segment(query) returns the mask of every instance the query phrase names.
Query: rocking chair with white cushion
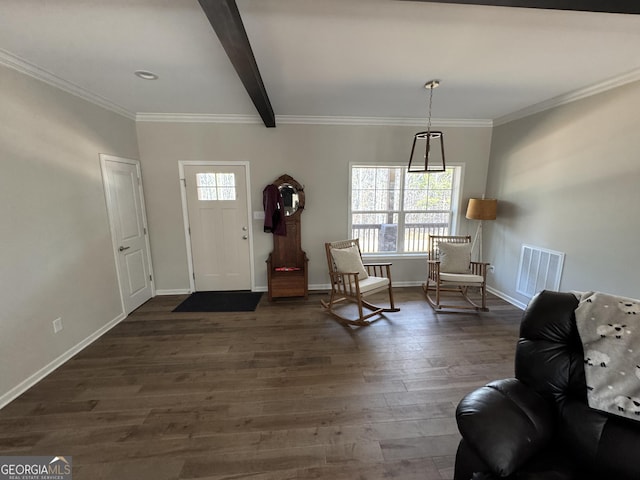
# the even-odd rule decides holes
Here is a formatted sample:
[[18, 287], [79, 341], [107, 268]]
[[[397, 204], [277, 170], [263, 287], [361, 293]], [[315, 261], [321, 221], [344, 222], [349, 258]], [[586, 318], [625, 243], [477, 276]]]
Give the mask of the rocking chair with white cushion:
[[[486, 302], [486, 275], [488, 263], [471, 261], [472, 242], [470, 236], [429, 236], [429, 246], [428, 275], [423, 288], [428, 302], [434, 310], [451, 309], [469, 309], [477, 311], [487, 311]], [[461, 294], [466, 304], [442, 304], [442, 292], [456, 292]], [[478, 288], [481, 296], [481, 305], [476, 304], [468, 295], [468, 290], [472, 287]], [[435, 292], [435, 299], [431, 294]]]
[[[384, 312], [396, 312], [401, 310], [394, 305], [390, 267], [390, 263], [363, 264], [358, 239], [350, 239], [325, 244], [331, 287], [329, 302], [321, 300], [322, 305], [332, 315], [342, 322], [353, 325], [362, 326], [370, 324], [369, 318]], [[340, 303], [346, 301], [351, 302], [357, 305], [358, 319], [349, 319], [339, 313], [336, 308]], [[364, 300], [364, 297], [383, 291], [388, 291], [389, 307], [383, 307], [372, 304]], [[364, 309], [370, 310], [366, 314]]]

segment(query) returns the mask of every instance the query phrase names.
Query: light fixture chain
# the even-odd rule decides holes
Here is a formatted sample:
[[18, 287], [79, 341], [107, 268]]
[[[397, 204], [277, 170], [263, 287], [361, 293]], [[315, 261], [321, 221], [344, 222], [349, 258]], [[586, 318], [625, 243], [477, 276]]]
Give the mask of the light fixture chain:
[[432, 101], [433, 89], [433, 85], [429, 86], [430, 92], [429, 99], [428, 114], [428, 118], [427, 133], [430, 134], [431, 129]]

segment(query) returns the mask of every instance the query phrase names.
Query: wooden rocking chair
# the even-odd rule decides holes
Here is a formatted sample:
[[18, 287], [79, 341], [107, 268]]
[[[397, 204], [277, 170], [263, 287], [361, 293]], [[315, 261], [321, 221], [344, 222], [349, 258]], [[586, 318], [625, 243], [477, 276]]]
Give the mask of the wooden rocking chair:
[[[331, 284], [330, 298], [328, 302], [321, 300], [323, 307], [341, 322], [352, 325], [363, 326], [371, 323], [368, 319], [383, 312], [396, 312], [401, 310], [394, 305], [390, 267], [391, 263], [363, 264], [358, 239], [351, 239], [337, 242], [325, 243], [325, 247]], [[377, 306], [365, 301], [364, 297], [384, 290], [388, 290], [390, 308]], [[351, 302], [357, 304], [358, 319], [349, 319], [339, 314], [335, 307], [344, 301]], [[366, 314], [364, 308], [371, 311]]]
[[[486, 274], [489, 263], [475, 262], [471, 261], [471, 236], [429, 236], [429, 245], [428, 275], [426, 282], [423, 286], [427, 301], [434, 310], [451, 309], [469, 309], [477, 311], [488, 311], [486, 304]], [[441, 303], [441, 292], [456, 292], [461, 294], [466, 303], [461, 305], [454, 304], [448, 305]], [[468, 290], [471, 286], [479, 289], [481, 297], [480, 306], [468, 297]], [[430, 292], [435, 292], [435, 298], [431, 297]]]

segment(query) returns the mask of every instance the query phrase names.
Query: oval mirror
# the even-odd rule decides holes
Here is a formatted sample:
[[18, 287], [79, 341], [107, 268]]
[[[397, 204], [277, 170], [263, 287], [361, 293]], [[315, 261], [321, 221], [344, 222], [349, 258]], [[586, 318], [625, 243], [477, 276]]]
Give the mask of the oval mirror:
[[283, 183], [278, 187], [280, 191], [283, 200], [284, 206], [284, 212], [285, 216], [290, 216], [296, 213], [298, 209], [299, 205], [299, 195], [297, 189], [292, 185], [288, 183]]

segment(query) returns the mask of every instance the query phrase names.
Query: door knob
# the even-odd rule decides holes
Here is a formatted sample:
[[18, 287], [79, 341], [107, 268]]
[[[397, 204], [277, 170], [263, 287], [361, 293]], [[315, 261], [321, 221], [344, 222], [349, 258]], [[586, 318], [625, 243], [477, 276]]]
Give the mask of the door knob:
[[243, 231], [247, 231], [249, 229], [245, 226], [243, 227], [242, 228]]
[[120, 246], [118, 250], [121, 252], [122, 252], [129, 249], [130, 248], [129, 246], [125, 247], [124, 246]]
[[243, 235], [243, 237], [242, 237], [245, 241], [246, 239], [247, 241], [248, 237], [247, 235]]

